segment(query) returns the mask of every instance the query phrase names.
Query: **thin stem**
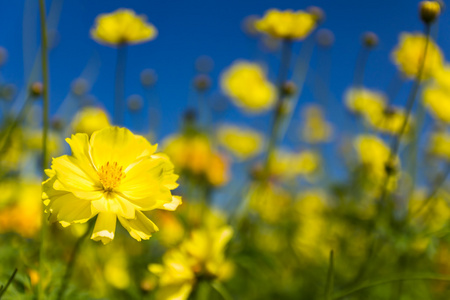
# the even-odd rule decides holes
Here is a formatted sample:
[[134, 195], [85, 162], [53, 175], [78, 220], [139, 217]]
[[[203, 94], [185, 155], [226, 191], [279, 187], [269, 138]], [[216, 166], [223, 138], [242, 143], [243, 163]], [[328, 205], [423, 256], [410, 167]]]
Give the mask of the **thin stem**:
[[[426, 38], [423, 56], [420, 63], [418, 72], [412, 88], [407, 101], [405, 117], [403, 121], [399, 131], [393, 140], [389, 157], [387, 162], [391, 167], [399, 150], [400, 142], [409, 121], [412, 109], [414, 105], [417, 94], [421, 84], [424, 67], [429, 44], [430, 36], [430, 26], [425, 24], [425, 32]], [[380, 202], [384, 202], [387, 192], [387, 188], [391, 175], [392, 177], [393, 171], [391, 170], [386, 173], [386, 177], [384, 182], [380, 199]]]
[[332, 295], [334, 283], [334, 253], [332, 249], [330, 252], [329, 265], [326, 282], [325, 289], [325, 300], [330, 300], [332, 299]]
[[269, 141], [267, 148], [267, 154], [264, 169], [264, 175], [268, 177], [269, 169], [270, 165], [274, 155], [274, 152], [280, 138], [279, 133], [284, 113], [283, 112], [284, 100], [283, 85], [287, 79], [292, 53], [292, 40], [284, 40], [282, 45], [282, 49], [280, 67], [277, 80], [278, 96], [276, 104], [275, 113]]
[[0, 289], [0, 300], [14, 279], [18, 270], [17, 267], [13, 272], [8, 281], [4, 287], [2, 286]]
[[[41, 41], [41, 58], [42, 70], [43, 92], [43, 102], [42, 119], [43, 123], [42, 142], [42, 175], [44, 180], [46, 175], [44, 171], [48, 166], [49, 161], [47, 144], [49, 125], [49, 82], [48, 59], [47, 29], [46, 26], [46, 9], [45, 0], [39, 0], [40, 21]], [[38, 299], [44, 299], [44, 291], [42, 283], [45, 277], [44, 274], [45, 246], [45, 241], [47, 233], [46, 220], [44, 210], [42, 210], [42, 215], [39, 256], [39, 273], [41, 280], [39, 280], [38, 289]]]
[[72, 275], [77, 256], [85, 239], [90, 235], [94, 225], [95, 225], [95, 221], [92, 220], [90, 223], [88, 228], [84, 234], [79, 238], [75, 244], [69, 259], [66, 270], [62, 279], [61, 285], [57, 294], [57, 295], [56, 299], [59, 300], [63, 299], [64, 294], [67, 288], [71, 275]]
[[374, 287], [381, 285], [397, 282], [408, 281], [422, 280], [443, 281], [450, 282], [450, 277], [446, 276], [428, 275], [419, 275], [417, 276], [392, 278], [388, 279], [383, 279], [361, 284], [361, 285], [355, 288], [352, 288], [342, 292], [336, 294], [331, 298], [334, 300], [340, 299], [348, 296], [352, 294], [369, 288]]
[[114, 100], [115, 98], [114, 107], [114, 120], [115, 124], [123, 126], [124, 124], [125, 100], [125, 82], [126, 64], [127, 48], [126, 43], [118, 47], [117, 51], [117, 55], [115, 75], [115, 91]]

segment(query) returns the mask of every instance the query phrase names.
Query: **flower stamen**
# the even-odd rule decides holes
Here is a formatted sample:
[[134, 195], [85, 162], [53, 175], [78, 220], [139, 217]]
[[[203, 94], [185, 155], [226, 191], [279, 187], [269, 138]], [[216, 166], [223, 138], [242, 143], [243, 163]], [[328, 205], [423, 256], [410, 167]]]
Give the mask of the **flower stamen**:
[[123, 168], [122, 166], [118, 166], [117, 162], [110, 163], [109, 160], [106, 164], [101, 167], [97, 173], [98, 173], [100, 182], [102, 183], [104, 190], [109, 192], [111, 191], [119, 185], [122, 179], [126, 176], [124, 172], [122, 172]]

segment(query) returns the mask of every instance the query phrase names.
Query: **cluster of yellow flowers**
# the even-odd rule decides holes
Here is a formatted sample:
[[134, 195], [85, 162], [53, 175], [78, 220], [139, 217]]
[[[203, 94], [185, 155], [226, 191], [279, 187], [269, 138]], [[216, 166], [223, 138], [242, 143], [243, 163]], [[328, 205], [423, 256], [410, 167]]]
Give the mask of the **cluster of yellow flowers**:
[[164, 146], [164, 152], [170, 157], [174, 164], [176, 169], [181, 173], [186, 172], [205, 180], [212, 185], [219, 186], [228, 182], [228, 162], [226, 158], [216, 150], [213, 147], [208, 137], [202, 134], [194, 134], [192, 135], [176, 135], [170, 136], [163, 142]]
[[269, 110], [275, 105], [277, 92], [275, 87], [266, 77], [265, 71], [257, 64], [244, 61], [237, 61], [221, 75], [221, 86], [224, 93], [231, 98], [235, 105], [247, 112], [258, 113]]
[[178, 176], [173, 173], [173, 165], [165, 155], [155, 153], [157, 145], [152, 145], [141, 136], [136, 136], [127, 129], [115, 127], [109, 127], [93, 133], [89, 140], [88, 134], [76, 134], [66, 140], [72, 149], [72, 156], [63, 156], [53, 159], [51, 169], [46, 170], [49, 179], [44, 182], [44, 189], [43, 198], [51, 221], [58, 221], [65, 227], [75, 223], [83, 223], [97, 216], [93, 233], [91, 238], [95, 240], [101, 240], [104, 244], [109, 242], [114, 238], [117, 217], [120, 222], [136, 240], [147, 239], [159, 228], [141, 212], [157, 209], [175, 210], [181, 202], [180, 197], [172, 196], [171, 191], [177, 187], [176, 181]]
[[[385, 95], [379, 92], [364, 88], [353, 88], [348, 90], [345, 96], [345, 102], [348, 109], [358, 115], [362, 116], [368, 125], [372, 128], [381, 132], [392, 134], [398, 134], [406, 118], [406, 114], [403, 109], [393, 106], [388, 106]], [[406, 125], [405, 132], [409, 131], [411, 126], [412, 118], [410, 117]]]
[[225, 258], [225, 248], [233, 234], [232, 228], [228, 226], [223, 226], [215, 228], [202, 228], [192, 231], [190, 237], [183, 242], [179, 247], [166, 252], [163, 257], [163, 264], [153, 264], [149, 265], [149, 270], [153, 273], [159, 276], [159, 288], [156, 295], [156, 299], [173, 300], [177, 299], [181, 300], [188, 299], [189, 295], [200, 278], [223, 281], [229, 278], [233, 272], [233, 264]]

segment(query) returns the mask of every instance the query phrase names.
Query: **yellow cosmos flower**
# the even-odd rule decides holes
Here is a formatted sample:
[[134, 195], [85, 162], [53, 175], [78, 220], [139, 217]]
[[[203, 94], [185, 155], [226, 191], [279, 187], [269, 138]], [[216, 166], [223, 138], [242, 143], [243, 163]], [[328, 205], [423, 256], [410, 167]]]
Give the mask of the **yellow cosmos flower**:
[[283, 39], [302, 40], [308, 36], [316, 27], [316, 17], [312, 14], [300, 10], [295, 12], [291, 10], [282, 11], [275, 9], [270, 9], [265, 14], [263, 18], [255, 22], [255, 28], [259, 31], [273, 37]]
[[370, 117], [374, 115], [379, 115], [384, 109], [386, 105], [386, 99], [385, 95], [379, 92], [364, 88], [352, 88], [347, 91], [345, 95], [345, 103], [348, 109], [356, 114], [361, 115], [364, 117]]
[[450, 134], [447, 132], [437, 132], [433, 134], [432, 134], [430, 138], [429, 149], [428, 148], [429, 153], [435, 156], [442, 158], [446, 160], [450, 160]]
[[222, 73], [221, 78], [221, 87], [225, 94], [230, 97], [234, 104], [241, 108], [246, 112], [257, 113], [269, 110], [275, 105], [276, 97], [276, 88], [266, 77], [265, 71], [257, 64], [244, 61], [238, 61]]
[[167, 252], [163, 257], [163, 264], [153, 264], [149, 265], [149, 270], [160, 277], [159, 289], [156, 295], [156, 299], [179, 300], [188, 298], [199, 277], [203, 277], [220, 280], [226, 280], [233, 274], [233, 264], [225, 258], [225, 247], [233, 235], [233, 231], [229, 225], [214, 229], [207, 229], [205, 228], [194, 230], [189, 238], [182, 243], [179, 248]]
[[[415, 78], [418, 74], [423, 58], [426, 40], [425, 34], [417, 33], [401, 33], [399, 43], [393, 51], [391, 55], [392, 59], [402, 73], [409, 78]], [[439, 48], [430, 37], [426, 57], [422, 75], [422, 79], [428, 79], [434, 76], [434, 74], [442, 68], [443, 64], [443, 56]]]
[[424, 105], [434, 118], [438, 120], [446, 123], [450, 123], [450, 87], [445, 88], [435, 84], [428, 86], [424, 89], [422, 97]]
[[322, 143], [330, 141], [332, 134], [333, 129], [330, 123], [325, 120], [322, 109], [316, 105], [312, 105], [303, 110], [303, 118], [304, 122], [301, 131], [301, 135], [303, 140], [311, 144]]
[[235, 126], [233, 125], [222, 125], [217, 132], [217, 136], [219, 143], [229, 151], [240, 160], [245, 160], [255, 156], [261, 152], [264, 143], [264, 139], [262, 135], [258, 132], [249, 128]]
[[229, 164], [225, 157], [215, 150], [206, 136], [201, 134], [196, 134], [194, 135], [172, 135], [165, 139], [164, 143], [164, 152], [170, 157], [174, 164], [176, 169], [182, 172], [187, 172], [195, 176], [202, 177], [206, 179], [211, 185], [218, 186], [225, 184], [228, 180], [228, 174]]
[[85, 107], [79, 111], [75, 116], [72, 122], [72, 128], [74, 133], [85, 133], [89, 135], [96, 131], [110, 126], [109, 118], [107, 114], [103, 109], [95, 107]]
[[146, 22], [146, 16], [137, 16], [133, 10], [125, 9], [119, 9], [114, 12], [107, 14], [102, 14], [97, 17], [95, 21], [95, 26], [91, 30], [91, 37], [99, 43], [111, 46], [117, 46], [129, 44], [137, 44], [146, 42], [154, 39], [157, 34], [157, 29], [151, 24]]
[[151, 145], [145, 138], [133, 134], [125, 128], [109, 127], [93, 133], [90, 139], [87, 134], [76, 134], [66, 140], [71, 147], [72, 155], [53, 158], [51, 169], [45, 171], [50, 178], [43, 183], [44, 187], [43, 200], [52, 221], [58, 221], [64, 226], [68, 226], [74, 223], [83, 223], [97, 215], [95, 226], [91, 238], [97, 241], [101, 240], [105, 244], [109, 242], [114, 238], [117, 219], [129, 232], [132, 237], [139, 241], [143, 239], [149, 239], [152, 233], [158, 230], [157, 226], [145, 216], [143, 212], [156, 209], [175, 210], [181, 202], [180, 197], [172, 196], [171, 191], [177, 187], [176, 181], [178, 176], [173, 173], [173, 166], [169, 159], [163, 154], [155, 153], [157, 145]]

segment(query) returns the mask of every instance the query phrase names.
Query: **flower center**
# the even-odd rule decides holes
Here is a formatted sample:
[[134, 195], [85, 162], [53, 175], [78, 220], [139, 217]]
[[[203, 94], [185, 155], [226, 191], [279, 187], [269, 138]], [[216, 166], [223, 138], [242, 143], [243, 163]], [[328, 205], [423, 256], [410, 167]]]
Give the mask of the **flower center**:
[[120, 184], [121, 180], [126, 177], [125, 176], [125, 175], [122, 171], [122, 166], [118, 166], [117, 162], [112, 162], [114, 163], [107, 162], [105, 166], [104, 164], [98, 171], [99, 179], [103, 186], [106, 191], [111, 191]]

